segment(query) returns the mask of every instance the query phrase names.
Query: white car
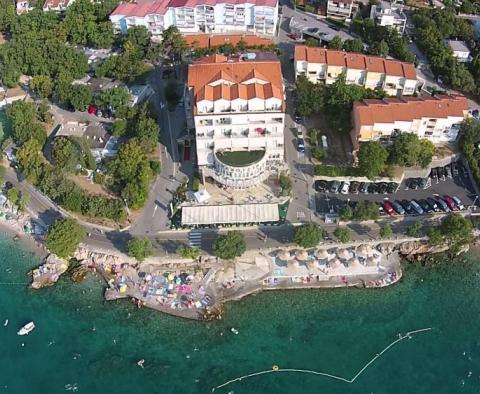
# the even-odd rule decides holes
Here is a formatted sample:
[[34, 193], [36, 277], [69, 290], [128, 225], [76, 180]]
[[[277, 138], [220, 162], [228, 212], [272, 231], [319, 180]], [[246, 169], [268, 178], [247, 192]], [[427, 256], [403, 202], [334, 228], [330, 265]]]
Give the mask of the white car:
[[350, 182], [346, 181], [347, 182], [343, 182], [341, 187], [340, 192], [342, 194], [348, 194], [350, 186]]
[[458, 197], [454, 196], [452, 196], [452, 198], [459, 210], [464, 210], [465, 208], [465, 207], [462, 202]]

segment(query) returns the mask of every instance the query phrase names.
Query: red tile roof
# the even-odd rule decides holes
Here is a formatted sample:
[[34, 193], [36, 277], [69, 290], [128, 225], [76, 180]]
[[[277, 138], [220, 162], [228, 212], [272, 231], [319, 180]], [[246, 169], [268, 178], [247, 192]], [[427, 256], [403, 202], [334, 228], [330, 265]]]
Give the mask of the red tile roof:
[[381, 57], [371, 56], [357, 53], [333, 50], [317, 47], [295, 46], [295, 60], [305, 61], [313, 63], [317, 63], [358, 69], [366, 69], [371, 72], [384, 73], [387, 75], [404, 77], [408, 79], [416, 79], [416, 71], [414, 65], [410, 63], [403, 62], [396, 60], [385, 59]]
[[245, 42], [247, 46], [258, 46], [263, 45], [265, 46], [272, 45], [272, 41], [269, 39], [259, 37], [252, 35], [217, 35], [197, 34], [195, 35], [184, 35], [184, 38], [188, 45], [194, 45], [199, 48], [211, 48], [223, 45], [224, 44], [229, 43], [235, 46], [241, 41]]
[[[274, 97], [280, 99], [283, 106], [283, 82], [280, 62], [277, 60], [260, 61], [243, 61], [239, 59], [229, 59], [223, 56], [217, 55], [213, 55], [204, 58], [190, 65], [189, 64], [187, 86], [192, 89], [196, 102], [206, 99], [210, 101], [214, 101], [222, 98], [226, 100], [232, 100], [238, 98], [247, 100], [255, 98], [267, 99]], [[231, 84], [226, 84], [222, 83], [215, 86], [211, 84], [222, 79], [231, 82]], [[245, 82], [256, 77], [258, 81], [246, 84]]]
[[68, 6], [71, 0], [47, 0], [44, 4], [43, 8], [45, 9], [49, 9], [56, 8], [61, 6], [66, 7]]
[[355, 129], [359, 130], [361, 126], [372, 125], [379, 123], [393, 123], [396, 121], [411, 121], [415, 119], [428, 118], [446, 118], [450, 116], [463, 117], [468, 109], [468, 103], [466, 97], [459, 95], [442, 95], [433, 97], [427, 97], [391, 98], [386, 98], [382, 100], [378, 100], [372, 99], [354, 103], [353, 107], [354, 117], [358, 122]]

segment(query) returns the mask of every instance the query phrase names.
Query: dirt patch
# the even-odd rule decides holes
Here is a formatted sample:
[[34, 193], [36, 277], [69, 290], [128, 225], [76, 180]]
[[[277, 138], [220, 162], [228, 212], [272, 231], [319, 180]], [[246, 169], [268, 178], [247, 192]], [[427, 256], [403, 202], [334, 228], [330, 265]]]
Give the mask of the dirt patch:
[[112, 198], [114, 198], [113, 194], [108, 193], [102, 185], [96, 184], [87, 179], [85, 176], [71, 175], [69, 175], [66, 177], [74, 182], [84, 190], [90, 194], [101, 195]]

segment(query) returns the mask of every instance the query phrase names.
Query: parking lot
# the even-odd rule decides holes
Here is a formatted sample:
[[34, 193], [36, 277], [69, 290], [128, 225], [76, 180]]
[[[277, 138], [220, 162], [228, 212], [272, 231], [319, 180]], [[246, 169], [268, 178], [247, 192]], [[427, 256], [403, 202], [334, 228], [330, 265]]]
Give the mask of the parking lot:
[[349, 202], [354, 202], [367, 200], [382, 203], [386, 201], [419, 200], [439, 196], [443, 197], [445, 195], [458, 197], [463, 203], [467, 207], [474, 203], [478, 206], [480, 201], [476, 200], [474, 189], [469, 178], [460, 174], [451, 178], [447, 177], [443, 179], [430, 179], [425, 188], [418, 188], [415, 190], [408, 188], [410, 181], [409, 179], [404, 180], [399, 186], [397, 191], [393, 193], [374, 194], [370, 193], [346, 194], [326, 192], [315, 192], [316, 212], [320, 215], [327, 213], [338, 213], [340, 208]]

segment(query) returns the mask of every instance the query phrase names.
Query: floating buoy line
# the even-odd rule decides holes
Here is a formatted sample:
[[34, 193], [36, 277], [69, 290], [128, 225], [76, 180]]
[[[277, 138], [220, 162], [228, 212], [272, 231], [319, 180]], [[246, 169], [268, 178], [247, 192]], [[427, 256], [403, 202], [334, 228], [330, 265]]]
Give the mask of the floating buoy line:
[[281, 368], [276, 364], [272, 366], [272, 369], [256, 372], [233, 379], [211, 389], [211, 392], [236, 382], [239, 382], [245, 379], [257, 376], [273, 373], [304, 373], [323, 376], [329, 378], [342, 381], [346, 383], [351, 384], [371, 366], [374, 362], [395, 345], [405, 339], [412, 339], [414, 335], [424, 332], [432, 330], [430, 326], [429, 328], [425, 328], [419, 329], [402, 334], [398, 334], [398, 338], [387, 346], [381, 352], [377, 354], [368, 362], [350, 379], [343, 377], [319, 371], [303, 369], [285, 368]]

